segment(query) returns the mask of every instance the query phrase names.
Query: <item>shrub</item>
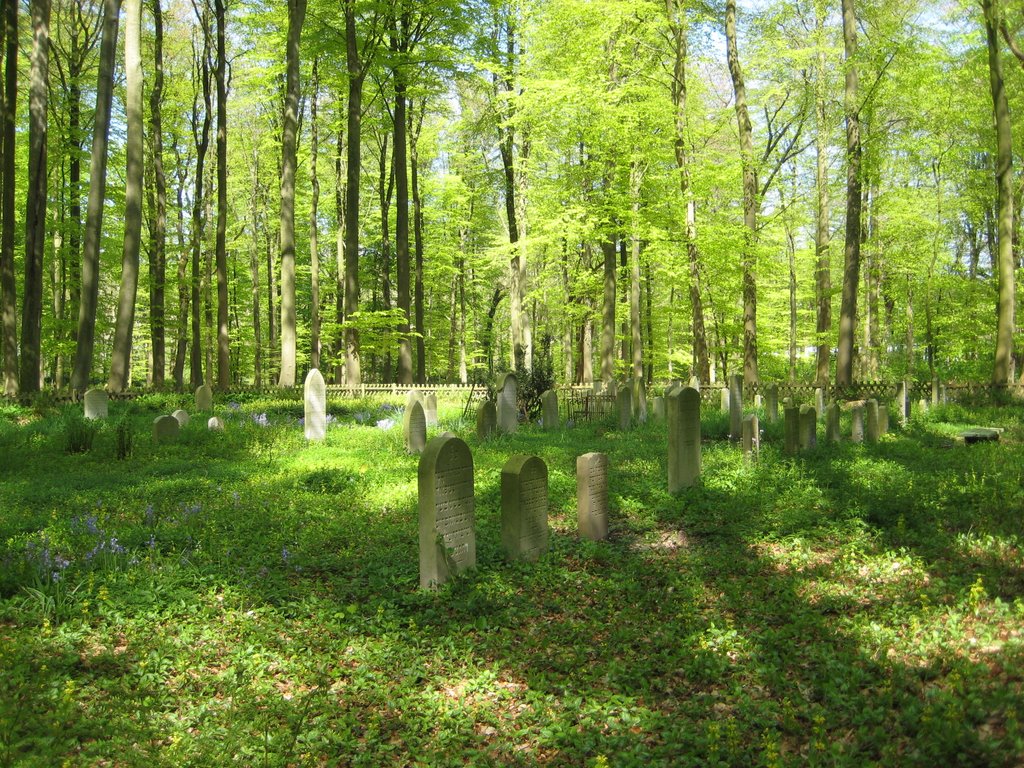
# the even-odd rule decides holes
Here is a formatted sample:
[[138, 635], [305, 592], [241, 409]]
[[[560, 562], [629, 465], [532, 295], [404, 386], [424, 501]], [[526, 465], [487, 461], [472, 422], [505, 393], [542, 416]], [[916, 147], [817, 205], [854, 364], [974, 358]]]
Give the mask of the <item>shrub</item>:
[[69, 412], [64, 417], [63, 421], [64, 443], [64, 449], [66, 453], [83, 453], [91, 450], [98, 427], [93, 421], [85, 419], [82, 415], [75, 412]]
[[116, 456], [118, 460], [124, 460], [130, 457], [132, 453], [133, 443], [133, 433], [130, 419], [126, 415], [117, 422], [115, 429], [115, 444]]

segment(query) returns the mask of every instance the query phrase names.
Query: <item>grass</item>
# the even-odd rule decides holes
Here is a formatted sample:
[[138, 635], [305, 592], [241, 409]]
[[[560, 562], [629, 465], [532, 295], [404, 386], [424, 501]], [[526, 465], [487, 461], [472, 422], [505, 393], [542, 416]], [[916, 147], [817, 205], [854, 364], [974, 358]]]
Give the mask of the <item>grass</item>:
[[[673, 498], [665, 489], [665, 435], [658, 424], [619, 434], [609, 422], [544, 433], [531, 427], [480, 445], [458, 402], [441, 402], [441, 429], [467, 436], [475, 461], [478, 569], [431, 594], [417, 590], [416, 458], [404, 454], [398, 416], [376, 401], [334, 403], [326, 442], [307, 446], [297, 422], [302, 403], [264, 399], [216, 406], [228, 429], [214, 434], [196, 417], [175, 444], [156, 447], [148, 434], [154, 417], [186, 402], [167, 395], [115, 404], [87, 452], [67, 453], [67, 412], [38, 415], [5, 405], [0, 418], [0, 765], [211, 765], [298, 766], [1017, 765], [1024, 759], [1024, 555], [1024, 412], [1018, 407], [936, 408], [876, 445], [829, 445], [793, 460], [781, 456], [781, 425], [767, 425], [761, 456], [752, 464], [724, 440], [727, 417], [706, 413], [703, 484]], [[538, 564], [505, 564], [500, 555], [500, 470], [509, 455], [536, 453], [549, 464], [551, 550]], [[610, 454], [611, 535], [605, 543], [580, 540], [575, 521], [575, 457], [593, 449]], [[950, 438], [968, 424], [1006, 427], [1000, 444], [956, 445]], [[118, 423], [130, 426], [132, 451], [121, 460], [118, 448]], [[399, 427], [382, 431], [372, 424], [390, 416]]]

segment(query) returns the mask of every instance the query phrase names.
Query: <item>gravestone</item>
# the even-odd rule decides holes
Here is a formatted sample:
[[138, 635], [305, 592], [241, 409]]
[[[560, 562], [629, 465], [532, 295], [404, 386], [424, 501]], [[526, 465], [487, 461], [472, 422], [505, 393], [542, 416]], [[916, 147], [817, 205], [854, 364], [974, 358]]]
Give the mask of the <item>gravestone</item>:
[[628, 431], [632, 426], [632, 394], [629, 387], [623, 387], [618, 393], [616, 397], [616, 401], [619, 429], [622, 431]]
[[514, 373], [507, 373], [499, 379], [496, 390], [497, 402], [496, 406], [497, 412], [497, 427], [501, 432], [510, 433], [516, 432], [518, 427], [517, 381]]
[[495, 405], [493, 401], [487, 400], [481, 404], [477, 412], [476, 431], [477, 437], [481, 442], [491, 437], [496, 432], [497, 424], [497, 418]]
[[696, 376], [691, 376], [689, 380], [689, 387], [693, 388], [699, 392], [700, 390], [700, 379]]
[[743, 408], [743, 378], [742, 374], [731, 374], [729, 378], [728, 402], [730, 419], [730, 438], [732, 442], [737, 443], [741, 440]]
[[577, 460], [577, 505], [579, 530], [583, 537], [592, 540], [601, 540], [606, 538], [608, 533], [608, 459], [605, 454], [593, 452], [579, 456]]
[[823, 388], [817, 387], [814, 392], [815, 398], [815, 408], [817, 417], [824, 417], [825, 413], [825, 400]]
[[879, 412], [877, 400], [870, 399], [865, 403], [866, 425], [865, 436], [868, 443], [876, 443], [879, 438]]
[[436, 394], [431, 392], [424, 396], [422, 400], [425, 414], [426, 424], [429, 427], [438, 427], [437, 404]]
[[160, 444], [174, 441], [178, 437], [180, 430], [180, 421], [173, 416], [164, 415], [156, 418], [153, 423], [153, 436], [154, 442]]
[[594, 381], [592, 384], [592, 391], [594, 395], [601, 395], [603, 391], [603, 383], [600, 381]]
[[421, 393], [417, 389], [413, 388], [408, 391], [406, 397], [406, 408], [408, 408], [414, 401], [418, 401], [422, 402], [423, 397]]
[[213, 393], [212, 389], [207, 383], [197, 388], [194, 393], [195, 407], [197, 411], [201, 413], [213, 410]]
[[941, 405], [945, 405], [948, 403], [947, 388], [945, 384], [941, 384], [939, 392], [939, 401]]
[[759, 452], [759, 421], [756, 414], [750, 414], [743, 417], [742, 426], [742, 438], [741, 442], [744, 458], [751, 459], [755, 458]]
[[556, 390], [550, 389], [545, 392], [541, 395], [542, 413], [543, 429], [557, 429], [559, 426], [558, 396]]
[[889, 428], [889, 411], [887, 405], [879, 404], [878, 407], [878, 418], [879, 434], [884, 435], [888, 434]]
[[928, 411], [928, 401], [924, 398], [920, 398], [918, 406], [920, 412], [924, 413]]
[[652, 401], [652, 415], [655, 421], [663, 422], [666, 417], [666, 398], [657, 395]]
[[180, 427], [186, 427], [190, 421], [190, 417], [188, 413], [181, 409], [179, 409], [172, 412], [171, 416], [175, 418], [178, 422]]
[[646, 391], [646, 385], [642, 378], [633, 378], [631, 386], [633, 413], [634, 419], [640, 423], [647, 423], [648, 413]]
[[938, 378], [933, 378], [931, 385], [931, 403], [934, 407], [940, 404], [940, 384]]
[[766, 386], [765, 395], [765, 410], [768, 423], [776, 423], [778, 420], [778, 386], [774, 384]]
[[425, 413], [421, 402], [417, 398], [405, 410], [403, 421], [403, 433], [407, 452], [411, 454], [420, 454], [424, 451], [426, 444], [426, 422]]
[[788, 405], [783, 409], [784, 429], [784, 453], [790, 456], [794, 456], [798, 454], [800, 447], [800, 408]]
[[109, 397], [107, 391], [100, 389], [91, 389], [86, 392], [84, 396], [84, 417], [87, 419], [95, 419], [99, 420], [108, 418], [108, 413]]
[[501, 529], [503, 549], [507, 560], [536, 560], [548, 550], [548, 471], [544, 461], [535, 456], [518, 455], [510, 458], [503, 468], [501, 474]]
[[815, 408], [811, 406], [805, 405], [799, 409], [800, 431], [799, 445], [801, 450], [814, 450], [817, 446], [816, 434], [817, 422], [817, 412]]
[[604, 386], [603, 393], [608, 396], [613, 398], [617, 397], [618, 393], [618, 384], [615, 380], [611, 380], [606, 382]]
[[720, 410], [723, 412], [728, 413], [730, 408], [730, 393], [728, 387], [723, 387], [720, 391]]
[[326, 385], [320, 370], [313, 368], [307, 375], [304, 382], [304, 436], [309, 441], [319, 441], [325, 439], [327, 430], [326, 411]]
[[[418, 467], [420, 587], [424, 589], [432, 589], [446, 582], [453, 575], [476, 566], [474, 481], [472, 456], [465, 442], [448, 432], [432, 439], [423, 451]], [[410, 410], [418, 410], [422, 417], [422, 405], [417, 401]]]
[[840, 409], [838, 403], [832, 402], [826, 408], [826, 442], [831, 443], [837, 443], [841, 441], [840, 420]]
[[999, 442], [1000, 430], [985, 428], [971, 428], [960, 433], [959, 436], [963, 441], [965, 445], [969, 445], [981, 442]]
[[864, 421], [865, 409], [863, 405], [855, 405], [852, 410], [851, 415], [851, 441], [855, 443], [862, 443], [864, 440]]
[[906, 380], [899, 383], [897, 387], [896, 404], [897, 402], [897, 414], [900, 420], [902, 426], [906, 426], [909, 419], [911, 402], [910, 399], [910, 383]]
[[207, 423], [208, 429], [212, 431], [225, 431], [225, 423], [222, 418], [214, 416], [209, 419]]
[[701, 472], [701, 446], [700, 393], [690, 386], [673, 392], [667, 402], [668, 458], [668, 485], [670, 493], [675, 493], [683, 488], [695, 485], [699, 479]]

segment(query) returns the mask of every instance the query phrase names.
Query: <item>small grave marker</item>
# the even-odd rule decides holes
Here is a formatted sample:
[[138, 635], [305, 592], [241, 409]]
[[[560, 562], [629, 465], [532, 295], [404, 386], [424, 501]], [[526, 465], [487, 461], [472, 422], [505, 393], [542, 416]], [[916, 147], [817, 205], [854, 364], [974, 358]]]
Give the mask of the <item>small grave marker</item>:
[[605, 454], [593, 452], [579, 456], [577, 460], [577, 501], [579, 530], [583, 537], [592, 540], [601, 540], [606, 538], [608, 533], [608, 459]]

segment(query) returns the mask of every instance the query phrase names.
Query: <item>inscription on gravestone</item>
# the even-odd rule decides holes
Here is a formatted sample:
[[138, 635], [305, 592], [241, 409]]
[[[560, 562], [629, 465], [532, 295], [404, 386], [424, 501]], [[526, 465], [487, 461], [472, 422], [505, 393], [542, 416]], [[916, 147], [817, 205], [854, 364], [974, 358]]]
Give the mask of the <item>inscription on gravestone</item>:
[[608, 532], [608, 459], [605, 454], [593, 452], [579, 456], [577, 460], [577, 491], [578, 521], [580, 533], [584, 538], [595, 540], [606, 539]]
[[502, 544], [506, 557], [510, 560], [535, 560], [548, 550], [548, 471], [546, 465], [539, 457], [520, 455], [511, 458], [502, 469], [501, 480], [502, 511], [501, 516]]
[[445, 583], [450, 576], [476, 566], [474, 481], [472, 456], [465, 442], [448, 432], [431, 440], [424, 450], [418, 467], [420, 587], [429, 590]]

